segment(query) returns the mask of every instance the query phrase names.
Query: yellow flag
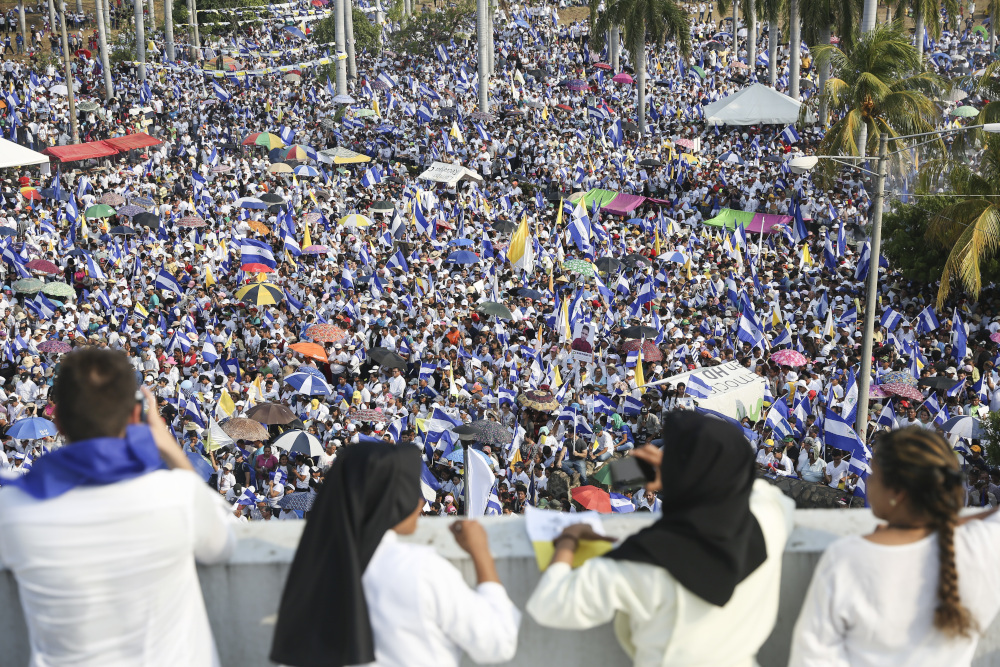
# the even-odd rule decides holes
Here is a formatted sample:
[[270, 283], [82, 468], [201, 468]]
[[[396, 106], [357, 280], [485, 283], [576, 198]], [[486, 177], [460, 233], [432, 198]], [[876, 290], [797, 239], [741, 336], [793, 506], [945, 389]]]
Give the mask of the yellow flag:
[[811, 266], [812, 262], [811, 257], [809, 251], [808, 244], [803, 244], [803, 250], [800, 264], [800, 268], [806, 266]]
[[689, 256], [685, 265], [686, 275], [688, 280], [692, 280], [692, 264], [691, 259]]
[[508, 249], [508, 257], [513, 269], [519, 268], [529, 273], [533, 272], [534, 268], [534, 250], [527, 222], [527, 214], [522, 217], [521, 223], [512, 236], [510, 245]]
[[[645, 392], [643, 385], [645, 384], [643, 368], [642, 349], [640, 343], [639, 354], [635, 369], [635, 380], [641, 394]], [[644, 342], [643, 338], [642, 342]]]
[[206, 266], [205, 281], [206, 288], [210, 288], [216, 284], [217, 282], [213, 274], [210, 266]]
[[542, 118], [544, 120], [548, 120], [548, 106], [544, 106], [546, 107], [543, 107]]
[[558, 366], [557, 364], [554, 368], [553, 383], [556, 389], [557, 388], [561, 387], [563, 383], [559, 370]]
[[455, 384], [453, 372], [453, 366], [450, 365], [448, 369], [449, 382], [450, 386], [450, 395], [458, 395], [458, 390]]
[[236, 409], [235, 403], [227, 390], [223, 388], [218, 402], [217, 411], [227, 417], [231, 417], [235, 413]]
[[782, 329], [782, 319], [779, 308], [774, 308], [772, 311], [772, 325], [775, 331]]
[[595, 170], [591, 157], [588, 154], [588, 160], [590, 168], [590, 173], [592, 174], [596, 173]]
[[147, 310], [142, 304], [136, 303], [133, 311], [145, 318], [148, 318], [149, 315]]
[[492, 210], [490, 205], [487, 199], [480, 194], [480, 198], [482, 206], [486, 215], [490, 215]]
[[521, 457], [520, 447], [517, 447], [511, 459], [510, 465], [512, 466], [519, 462], [523, 462], [522, 455]]
[[563, 213], [564, 201], [561, 197], [557, 213], [556, 228], [556, 234], [561, 232]]
[[378, 116], [381, 117], [381, 113], [379, 104], [378, 99], [377, 97], [373, 97], [373, 106], [372, 104], [373, 109]]
[[460, 129], [457, 124], [457, 120], [453, 121], [449, 134], [452, 138], [456, 139], [459, 143], [464, 144], [465, 142], [464, 137]]
[[654, 229], [654, 251], [657, 256], [662, 254], [658, 224]]
[[305, 229], [303, 243], [303, 249], [311, 245], [312, 245], [309, 224], [305, 222]]

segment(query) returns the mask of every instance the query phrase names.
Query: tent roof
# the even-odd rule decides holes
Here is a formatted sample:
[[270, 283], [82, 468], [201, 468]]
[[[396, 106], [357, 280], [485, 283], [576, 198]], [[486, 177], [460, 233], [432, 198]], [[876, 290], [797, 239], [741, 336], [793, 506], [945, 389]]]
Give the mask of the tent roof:
[[45, 149], [43, 153], [54, 157], [63, 162], [76, 161], [118, 154], [118, 150], [108, 144], [104, 141], [96, 141], [85, 143], [50, 147]]
[[49, 162], [48, 156], [32, 150], [13, 142], [0, 138], [0, 168], [5, 168], [41, 164], [45, 164]]
[[754, 83], [748, 87], [704, 107], [705, 122], [709, 125], [722, 125], [792, 124], [798, 120], [801, 103], [762, 84]]
[[119, 137], [111, 138], [103, 141], [107, 144], [119, 151], [124, 151], [158, 145], [162, 143], [161, 140], [154, 138], [142, 132]]
[[479, 182], [484, 180], [478, 173], [461, 165], [434, 161], [430, 167], [419, 175], [419, 178], [447, 184], [452, 186], [458, 183], [461, 179], [466, 178]]
[[625, 215], [639, 207], [647, 199], [643, 196], [619, 193], [615, 198], [603, 206], [601, 210], [604, 212], [615, 215]]

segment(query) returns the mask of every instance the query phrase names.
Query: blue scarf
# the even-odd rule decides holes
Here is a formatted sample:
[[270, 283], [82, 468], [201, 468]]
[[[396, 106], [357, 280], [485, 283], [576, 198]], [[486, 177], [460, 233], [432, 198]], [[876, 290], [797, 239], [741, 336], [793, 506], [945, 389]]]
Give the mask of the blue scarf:
[[80, 486], [101, 486], [131, 479], [164, 467], [148, 425], [128, 425], [125, 439], [102, 437], [75, 442], [47, 454], [36, 460], [28, 473], [6, 483], [5, 486], [15, 486], [37, 499], [51, 499]]

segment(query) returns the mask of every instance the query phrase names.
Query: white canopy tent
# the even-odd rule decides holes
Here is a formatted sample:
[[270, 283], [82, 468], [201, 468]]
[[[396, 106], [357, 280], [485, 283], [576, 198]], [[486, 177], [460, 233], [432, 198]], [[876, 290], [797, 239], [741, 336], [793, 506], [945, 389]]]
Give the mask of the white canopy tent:
[[726, 125], [791, 124], [798, 121], [801, 103], [762, 84], [754, 83], [748, 87], [704, 107], [705, 122], [709, 125]]
[[5, 168], [43, 164], [48, 164], [50, 160], [48, 156], [7, 140], [0, 138], [0, 168]]
[[446, 163], [435, 161], [429, 168], [419, 175], [419, 178], [447, 184], [454, 187], [461, 179], [466, 178], [479, 182], [483, 182], [483, 178], [476, 172], [461, 165]]

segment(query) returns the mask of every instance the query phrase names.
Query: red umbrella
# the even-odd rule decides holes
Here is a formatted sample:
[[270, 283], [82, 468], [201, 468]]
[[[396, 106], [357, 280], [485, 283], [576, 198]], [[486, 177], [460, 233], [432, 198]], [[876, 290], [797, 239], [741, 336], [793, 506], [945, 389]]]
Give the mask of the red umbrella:
[[600, 69], [607, 71], [611, 70], [612, 68], [610, 64], [604, 63], [596, 63], [592, 66], [595, 68]]
[[249, 263], [241, 266], [241, 270], [248, 273], [271, 273], [276, 270], [264, 264], [258, 263]]
[[324, 323], [310, 326], [305, 333], [307, 337], [315, 341], [330, 343], [336, 343], [340, 342], [348, 337], [348, 333], [341, 328], [331, 324]]
[[88, 58], [88, 59], [92, 57], [91, 51], [84, 49], [78, 49], [74, 54], [79, 57], [82, 56]]
[[557, 107], [555, 108], [566, 111], [573, 111], [573, 107], [569, 105], [565, 104], [559, 104], [555, 106]]
[[200, 216], [190, 215], [182, 218], [176, 223], [179, 226], [184, 227], [197, 228], [204, 227], [208, 224]]
[[596, 511], [602, 513], [612, 513], [611, 501], [609, 493], [597, 487], [587, 485], [574, 488], [571, 491], [572, 498], [586, 509]]
[[924, 398], [923, 393], [915, 387], [904, 383], [888, 383], [879, 385], [884, 392], [908, 399], [918, 401], [922, 401]]
[[621, 345], [621, 351], [626, 353], [635, 350], [639, 349], [641, 343], [642, 349], [642, 360], [645, 362], [657, 362], [662, 360], [662, 354], [656, 345], [651, 340], [630, 339]]
[[62, 273], [62, 269], [61, 269], [51, 261], [42, 259], [33, 259], [26, 264], [26, 267], [30, 270], [53, 275]]

